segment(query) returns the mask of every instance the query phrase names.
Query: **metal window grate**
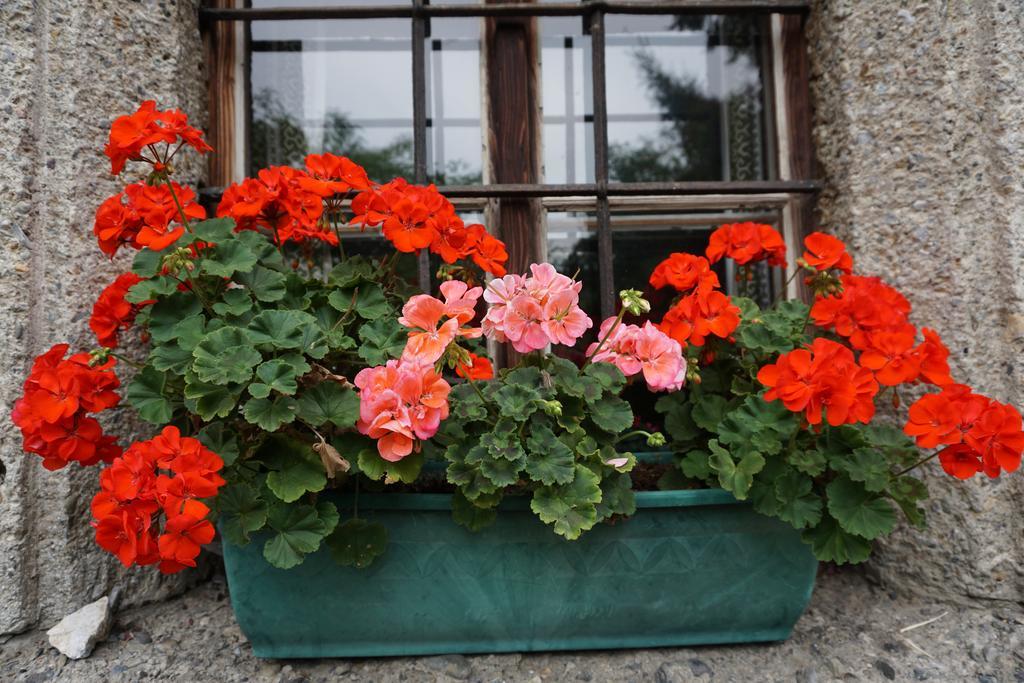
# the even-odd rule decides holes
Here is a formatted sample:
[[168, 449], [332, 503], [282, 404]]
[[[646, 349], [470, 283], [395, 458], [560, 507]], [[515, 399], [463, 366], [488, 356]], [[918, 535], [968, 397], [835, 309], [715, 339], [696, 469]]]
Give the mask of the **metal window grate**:
[[[406, 4], [370, 6], [353, 5], [312, 7], [246, 8], [200, 7], [201, 22], [239, 21], [243, 22], [301, 20], [407, 18], [411, 22], [412, 53], [414, 181], [421, 184], [427, 182], [427, 136], [428, 132], [425, 42], [430, 18], [470, 17], [579, 16], [590, 34], [594, 137], [594, 182], [581, 184], [494, 184], [475, 186], [446, 186], [438, 189], [451, 198], [512, 199], [566, 197], [588, 197], [595, 200], [602, 315], [613, 315], [616, 300], [612, 275], [612, 234], [610, 220], [609, 197], [782, 194], [808, 196], [820, 191], [822, 183], [811, 179], [787, 180], [609, 183], [608, 150], [608, 123], [605, 70], [605, 14], [803, 14], [810, 10], [811, 0], [665, 0], [657, 2], [598, 0], [578, 2], [501, 2], [474, 4], [429, 4], [427, 0], [413, 0]], [[420, 254], [419, 284], [426, 291], [430, 285], [429, 256], [425, 251]]]

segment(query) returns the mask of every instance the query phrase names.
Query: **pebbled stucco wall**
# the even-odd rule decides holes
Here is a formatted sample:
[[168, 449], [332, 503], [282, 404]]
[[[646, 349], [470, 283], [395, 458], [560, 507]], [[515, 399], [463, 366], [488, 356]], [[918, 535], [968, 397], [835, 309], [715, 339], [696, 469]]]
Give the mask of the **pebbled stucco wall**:
[[[938, 329], [952, 351], [953, 376], [1002, 401], [1024, 406], [1024, 92], [1024, 3], [997, 0], [896, 2], [885, 0], [835, 0], [816, 3], [808, 27], [817, 156], [828, 188], [819, 204], [822, 225], [849, 240], [860, 272], [883, 276], [912, 300], [916, 324]], [[907, 591], [1024, 602], [1024, 471], [992, 482], [981, 476], [964, 484], [949, 479], [933, 464], [928, 479], [933, 494], [928, 510], [930, 528], [922, 533], [903, 529], [886, 542], [871, 564], [888, 584]]]
[[[155, 598], [177, 589], [184, 579], [161, 580], [155, 572], [123, 572], [116, 560], [94, 547], [88, 522], [90, 496], [96, 485], [97, 469], [73, 466], [55, 474], [44, 471], [34, 456], [21, 455], [19, 431], [9, 422], [10, 409], [33, 357], [61, 340], [83, 349], [95, 344], [87, 328], [88, 313], [98, 291], [131, 261], [108, 262], [98, 250], [91, 232], [96, 205], [119, 188], [101, 151], [111, 119], [147, 98], [188, 111], [201, 125], [205, 116], [205, 89], [195, 0], [125, 2], [121, 0], [3, 0], [0, 4], [0, 303], [0, 341], [5, 361], [0, 367], [0, 458], [7, 467], [6, 481], [0, 487], [0, 634], [38, 625], [46, 626], [106, 592], [116, 582], [130, 582], [123, 594], [129, 602]], [[194, 162], [182, 169], [184, 178], [195, 181], [202, 165]], [[122, 423], [118, 433], [128, 434], [133, 427]], [[108, 424], [120, 421], [116, 413], [104, 420]]]

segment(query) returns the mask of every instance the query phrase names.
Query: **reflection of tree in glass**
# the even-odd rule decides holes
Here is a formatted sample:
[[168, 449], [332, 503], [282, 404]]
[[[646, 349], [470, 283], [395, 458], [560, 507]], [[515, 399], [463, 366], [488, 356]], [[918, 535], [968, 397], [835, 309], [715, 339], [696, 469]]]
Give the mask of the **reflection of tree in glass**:
[[285, 109], [272, 90], [264, 89], [253, 95], [252, 108], [252, 128], [250, 136], [251, 174], [272, 165], [301, 165], [308, 150], [308, 142], [305, 134], [300, 125], [290, 113]]
[[[307, 153], [329, 152], [346, 156], [364, 167], [370, 178], [384, 182], [396, 177], [412, 179], [414, 175], [413, 142], [411, 135], [398, 135], [383, 147], [374, 147], [367, 144], [359, 126], [353, 124], [345, 114], [332, 110], [324, 115], [324, 127], [319, 146], [312, 144], [296, 118], [284, 108], [272, 90], [266, 88], [253, 96], [253, 119], [251, 139], [252, 172], [271, 165], [285, 165], [302, 166]], [[447, 162], [445, 173], [435, 175], [432, 179], [437, 184], [475, 184], [481, 181], [480, 172], [470, 172], [462, 159]]]
[[[666, 121], [656, 136], [640, 138], [638, 143], [615, 143], [609, 148], [609, 171], [612, 179], [623, 182], [642, 182], [676, 180], [705, 180], [720, 179], [724, 177], [722, 150], [723, 128], [722, 103], [717, 97], [706, 95], [702, 86], [694, 77], [673, 74], [647, 50], [636, 50], [635, 55], [638, 68], [652, 97]], [[706, 34], [708, 48], [725, 47], [728, 51], [727, 61], [731, 64], [743, 59], [757, 72], [756, 26], [751, 18], [727, 16], [678, 16], [673, 20], [672, 29], [679, 31], [701, 31]], [[749, 111], [760, 112], [761, 83], [735, 84], [728, 96], [730, 153], [734, 139], [749, 138], [757, 122], [750, 119]], [[757, 177], [762, 173], [758, 163], [745, 159], [745, 163], [730, 162], [732, 179], [751, 179], [739, 175]]]

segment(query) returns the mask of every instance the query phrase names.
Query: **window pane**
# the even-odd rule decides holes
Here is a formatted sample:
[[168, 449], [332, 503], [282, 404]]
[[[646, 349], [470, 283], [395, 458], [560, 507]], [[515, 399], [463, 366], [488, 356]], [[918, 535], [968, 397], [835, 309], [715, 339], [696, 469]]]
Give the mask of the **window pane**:
[[584, 183], [594, 181], [594, 168], [591, 77], [591, 38], [582, 34], [582, 21], [579, 17], [551, 18], [544, 17], [538, 20], [538, 31], [540, 35], [544, 178], [545, 183]]
[[554, 212], [547, 212], [548, 243], [547, 248], [547, 260], [561, 273], [572, 276], [583, 283], [579, 304], [582, 309], [593, 320], [594, 325], [577, 343], [573, 351], [561, 346], [555, 346], [556, 353], [576, 361], [582, 361], [582, 354], [588, 344], [596, 341], [596, 334], [601, 322], [601, 316], [597, 234], [596, 223], [592, 212], [582, 211]]
[[481, 24], [479, 18], [437, 20], [430, 21], [430, 34], [426, 42], [427, 112], [427, 161], [429, 178], [438, 184], [479, 184], [482, 179], [482, 157], [480, 68]]
[[[675, 251], [704, 255], [712, 231], [722, 224], [750, 221], [769, 224], [781, 231], [781, 214], [775, 209], [748, 211], [629, 211], [613, 211], [611, 217], [613, 256], [613, 271], [615, 292], [626, 288], [642, 290], [652, 305], [651, 319], [660, 319], [676, 293], [670, 289], [654, 290], [647, 281], [655, 266]], [[760, 266], [755, 271], [755, 279], [743, 292], [738, 288], [731, 261], [724, 260], [714, 265], [724, 289], [731, 294], [743, 294], [767, 304], [779, 285], [779, 270]]]
[[609, 15], [606, 19], [606, 65], [610, 180], [628, 182], [683, 180], [752, 180], [766, 178], [764, 81], [762, 72], [760, 22], [754, 16], [663, 16]]
[[[258, 21], [252, 23], [251, 82], [253, 117], [250, 135], [252, 171], [274, 164], [300, 165], [306, 153], [332, 152], [346, 155], [364, 166], [372, 178], [384, 181], [396, 175], [412, 176], [412, 123], [411, 32], [409, 20], [373, 20], [287, 21]], [[253, 5], [282, 6], [278, 0]]]

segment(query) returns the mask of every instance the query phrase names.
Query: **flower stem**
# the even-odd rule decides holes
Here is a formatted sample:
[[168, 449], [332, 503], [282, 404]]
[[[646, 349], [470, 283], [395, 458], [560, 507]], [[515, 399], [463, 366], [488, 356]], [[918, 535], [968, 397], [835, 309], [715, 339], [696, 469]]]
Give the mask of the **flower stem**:
[[618, 443], [632, 437], [637, 436], [651, 437], [651, 433], [643, 430], [635, 430], [621, 435], [616, 439], [615, 443]]
[[626, 312], [625, 307], [621, 308], [614, 322], [602, 339], [600, 339], [592, 354], [589, 354], [586, 358], [581, 369], [590, 363], [595, 356], [599, 353], [604, 344], [622, 321]]
[[117, 353], [111, 352], [108, 354], [118, 360], [138, 369], [142, 369], [144, 365], [132, 359]]
[[891, 477], [894, 479], [902, 476], [922, 465], [930, 461], [939, 455], [939, 452], [936, 452], [920, 460], [912, 465], [897, 473]]
[[193, 233], [191, 226], [180, 202], [174, 190], [173, 184], [169, 177], [164, 176], [164, 182], [166, 183], [171, 195], [173, 201], [179, 213], [183, 225], [189, 233]]

